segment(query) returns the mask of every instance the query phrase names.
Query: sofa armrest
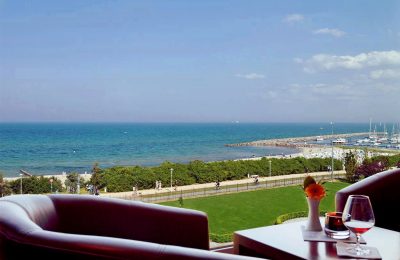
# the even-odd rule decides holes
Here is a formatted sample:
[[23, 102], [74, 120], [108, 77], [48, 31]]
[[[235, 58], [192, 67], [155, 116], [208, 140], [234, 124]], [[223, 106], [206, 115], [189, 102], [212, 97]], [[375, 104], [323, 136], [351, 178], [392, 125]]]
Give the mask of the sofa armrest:
[[116, 237], [157, 243], [203, 249], [209, 249], [208, 225], [207, 214], [197, 211], [131, 201], [98, 197], [94, 196], [70, 195], [49, 195], [53, 201], [59, 217], [59, 230], [66, 233]]
[[392, 213], [400, 211], [400, 205], [399, 201], [400, 197], [400, 191], [399, 187], [400, 183], [400, 169], [394, 169], [375, 174], [358, 182], [344, 188], [338, 191], [335, 198], [336, 204], [336, 211], [342, 212], [345, 206], [348, 196], [354, 194], [365, 195], [369, 196], [373, 209], [376, 221], [375, 225], [381, 227], [397, 231], [400, 231], [400, 220], [396, 214]]
[[201, 259], [230, 260], [250, 260], [255, 258], [219, 253], [204, 250], [174, 246], [163, 245], [154, 243], [116, 238], [92, 236], [84, 235], [68, 234], [41, 230], [33, 232], [22, 241], [17, 241], [11, 245], [10, 243], [6, 250], [5, 259], [24, 259], [27, 251], [31, 259], [40, 259], [44, 257], [47, 259], [86, 259], [84, 260], [93, 259], [144, 259], [159, 259], [190, 260]]

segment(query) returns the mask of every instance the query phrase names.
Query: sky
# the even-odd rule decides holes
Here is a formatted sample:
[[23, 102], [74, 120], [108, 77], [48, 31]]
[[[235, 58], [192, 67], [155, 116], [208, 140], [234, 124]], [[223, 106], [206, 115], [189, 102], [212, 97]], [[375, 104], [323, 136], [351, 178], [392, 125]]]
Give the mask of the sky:
[[369, 122], [370, 118], [378, 122], [400, 122], [400, 1], [370, 1], [366, 0], [326, 1], [202, 0], [118, 1], [88, 0], [76, 1], [18, 0], [12, 1], [0, 0], [0, 122], [233, 122]]

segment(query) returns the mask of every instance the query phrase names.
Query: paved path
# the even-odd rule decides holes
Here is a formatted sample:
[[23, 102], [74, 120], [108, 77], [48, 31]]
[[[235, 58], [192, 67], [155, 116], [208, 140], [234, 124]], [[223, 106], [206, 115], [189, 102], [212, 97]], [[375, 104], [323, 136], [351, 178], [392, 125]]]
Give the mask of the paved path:
[[[308, 175], [310, 175], [317, 178], [317, 179], [321, 178], [330, 179], [331, 173], [329, 172], [316, 172], [314, 173], [307, 173], [284, 175], [268, 177], [259, 177], [259, 182], [272, 181], [276, 181], [286, 179], [290, 179], [303, 178]], [[201, 190], [209, 188], [215, 188], [215, 183], [207, 183], [203, 184], [197, 184], [181, 186], [178, 186], [176, 191], [186, 191]], [[169, 194], [171, 191], [170, 187], [166, 187], [159, 190], [152, 189], [140, 190], [139, 189], [138, 194], [142, 196], [147, 195], [155, 195], [160, 196]], [[254, 184], [254, 178], [247, 178], [245, 179], [238, 180], [224, 181], [220, 182], [221, 189], [225, 186], [231, 186], [247, 184]], [[134, 192], [130, 190], [129, 192], [107, 193], [101, 191], [100, 196], [109, 197], [120, 198], [124, 198], [132, 196]], [[343, 174], [346, 172], [344, 171], [335, 171], [333, 175]], [[174, 187], [171, 192], [175, 192]]]

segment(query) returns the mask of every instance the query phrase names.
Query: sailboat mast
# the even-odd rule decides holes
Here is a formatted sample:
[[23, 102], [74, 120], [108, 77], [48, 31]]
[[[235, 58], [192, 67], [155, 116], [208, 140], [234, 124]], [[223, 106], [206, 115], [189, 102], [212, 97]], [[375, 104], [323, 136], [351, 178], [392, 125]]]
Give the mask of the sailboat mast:
[[369, 133], [369, 137], [371, 137], [371, 130], [372, 120], [370, 117], [370, 124]]

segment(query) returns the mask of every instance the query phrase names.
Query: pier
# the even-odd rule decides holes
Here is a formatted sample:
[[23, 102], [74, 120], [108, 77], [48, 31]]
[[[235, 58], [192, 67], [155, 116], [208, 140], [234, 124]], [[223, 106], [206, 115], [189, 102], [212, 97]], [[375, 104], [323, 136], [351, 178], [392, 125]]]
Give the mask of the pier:
[[306, 142], [316, 141], [317, 137], [321, 137], [324, 139], [328, 139], [347, 138], [357, 136], [369, 136], [370, 132], [365, 132], [363, 133], [349, 133], [345, 134], [323, 135], [315, 136], [299, 137], [295, 137], [275, 139], [261, 140], [232, 144], [226, 144], [225, 146], [229, 147], [248, 146], [271, 146], [288, 147], [292, 147], [294, 148], [314, 145], [318, 145], [318, 143], [312, 143], [310, 144]]

